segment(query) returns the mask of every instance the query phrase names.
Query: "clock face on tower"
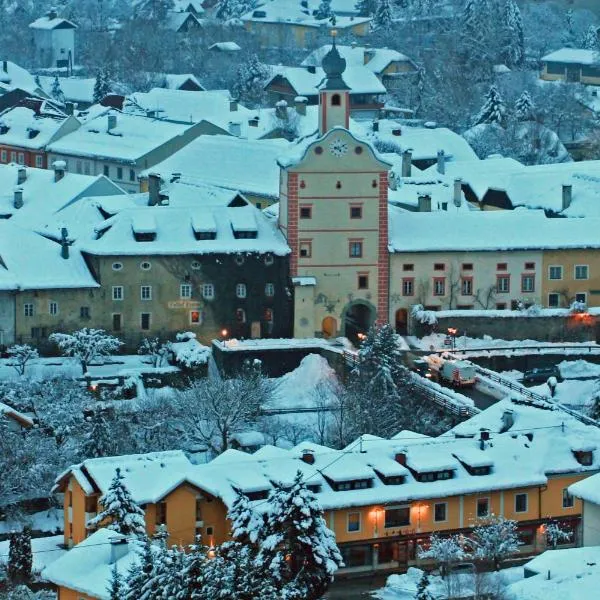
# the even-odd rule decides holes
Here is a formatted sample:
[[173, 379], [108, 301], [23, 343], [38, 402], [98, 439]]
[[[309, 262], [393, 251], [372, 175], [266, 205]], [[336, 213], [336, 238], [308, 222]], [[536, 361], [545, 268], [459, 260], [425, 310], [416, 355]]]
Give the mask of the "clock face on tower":
[[334, 156], [338, 158], [344, 156], [348, 152], [349, 148], [347, 143], [340, 139], [336, 137], [329, 145], [329, 152]]

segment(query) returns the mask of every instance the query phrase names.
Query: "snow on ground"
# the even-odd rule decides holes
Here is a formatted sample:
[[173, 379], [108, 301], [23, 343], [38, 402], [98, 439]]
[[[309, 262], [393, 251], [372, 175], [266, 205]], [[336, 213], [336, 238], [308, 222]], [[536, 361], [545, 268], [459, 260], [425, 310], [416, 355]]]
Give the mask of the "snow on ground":
[[[33, 563], [32, 571], [38, 574], [47, 566], [68, 552], [62, 546], [64, 539], [64, 535], [62, 535], [32, 539]], [[5, 563], [8, 561], [9, 546], [9, 540], [0, 542], [0, 562]]]
[[0, 534], [7, 534], [14, 530], [20, 529], [23, 525], [24, 520], [28, 524], [33, 531], [39, 531], [51, 533], [63, 532], [64, 522], [63, 510], [55, 508], [34, 513], [24, 518], [16, 520], [12, 520], [0, 521]]
[[[497, 348], [504, 349], [509, 348], [512, 354], [520, 350], [527, 352], [526, 347], [531, 347], [542, 348], [541, 352], [547, 351], [551, 352], [558, 348], [562, 354], [580, 353], [583, 347], [584, 351], [588, 351], [589, 346], [594, 346], [596, 342], [587, 342], [583, 343], [569, 342], [554, 343], [550, 342], [542, 342], [534, 340], [505, 340], [484, 336], [481, 338], [473, 338], [466, 336], [460, 336], [456, 338], [455, 345], [456, 350], [465, 350], [492, 349]], [[443, 345], [447, 335], [440, 333], [433, 333], [421, 338], [410, 336], [406, 337], [407, 342], [414, 348], [426, 350], [443, 350], [452, 351], [451, 347]], [[598, 349], [600, 352], [600, 345]]]
[[[553, 400], [576, 410], [580, 410], [590, 404], [595, 390], [598, 384], [596, 380], [581, 380], [567, 379], [557, 384], [556, 393]], [[529, 388], [529, 389], [542, 395], [549, 396], [549, 386], [545, 383], [540, 385]]]
[[558, 364], [558, 367], [563, 378], [571, 379], [583, 377], [600, 377], [600, 365], [588, 362], [584, 360], [577, 360], [575, 361], [564, 361]]
[[[419, 582], [423, 573], [421, 569], [412, 567], [404, 574], [394, 574], [389, 576], [385, 587], [373, 593], [373, 597], [379, 600], [414, 600]], [[512, 567], [499, 572], [486, 574], [490, 581], [490, 588], [493, 588], [496, 578], [500, 577], [504, 584], [508, 585], [523, 579], [523, 567]], [[467, 596], [472, 589], [472, 573], [468, 571], [463, 571], [459, 574], [456, 574], [453, 578], [452, 590], [462, 592], [460, 597]], [[435, 600], [448, 598], [448, 587], [441, 577], [434, 575], [430, 575], [428, 589]]]

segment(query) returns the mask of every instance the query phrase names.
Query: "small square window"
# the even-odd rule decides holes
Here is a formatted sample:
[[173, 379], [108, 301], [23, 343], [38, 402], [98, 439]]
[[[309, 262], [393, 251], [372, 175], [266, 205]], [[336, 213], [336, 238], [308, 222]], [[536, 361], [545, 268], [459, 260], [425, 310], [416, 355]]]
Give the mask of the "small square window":
[[434, 522], [442, 522], [447, 520], [447, 503], [436, 503], [434, 506]]
[[349, 241], [349, 258], [361, 258], [363, 255], [363, 245], [362, 241]]
[[124, 290], [123, 286], [112, 286], [112, 298], [114, 301], [118, 301], [123, 300], [124, 296]]
[[526, 262], [524, 266], [525, 270], [535, 270], [535, 263], [533, 262]]
[[311, 219], [312, 217], [312, 207], [310, 206], [300, 206], [300, 218], [303, 219]]
[[507, 269], [507, 263], [503, 262], [504, 263], [497, 263], [497, 270], [500, 271], [506, 271]]
[[589, 272], [588, 265], [575, 265], [575, 279], [578, 280], [587, 280], [589, 277]]
[[195, 311], [190, 311], [190, 323], [193, 324], [201, 324], [201, 315], [200, 311], [194, 310]]
[[504, 310], [507, 308], [507, 304], [505, 303], [496, 303], [496, 309], [499, 310]]
[[552, 280], [562, 280], [563, 276], [563, 270], [562, 266], [556, 265], [552, 265], [548, 267], [549, 273], [549, 279]]
[[465, 271], [472, 271], [473, 269], [473, 264], [471, 263], [463, 263], [462, 266], [462, 270]]
[[477, 518], [484, 518], [489, 516], [489, 498], [477, 498]]
[[587, 294], [583, 292], [584, 293], [576, 293], [575, 297], [575, 301], [580, 303], [587, 304]]
[[515, 512], [521, 513], [527, 512], [528, 508], [528, 495], [525, 493], [520, 493], [515, 495]]
[[360, 512], [349, 512], [347, 518], [347, 532], [356, 532], [360, 531]]
[[410, 272], [414, 271], [414, 264], [409, 263], [405, 263], [404, 265], [403, 263], [403, 271], [410, 271]]
[[300, 257], [305, 258], [310, 258], [312, 255], [312, 242], [310, 241], [300, 241], [299, 246], [299, 253]]
[[350, 218], [353, 219], [361, 219], [362, 217], [362, 206], [350, 206]]
[[443, 263], [435, 263], [434, 266], [434, 270], [437, 271], [444, 271], [445, 269], [445, 264]]
[[152, 300], [152, 287], [150, 286], [145, 285], [140, 287], [140, 296], [141, 300], [147, 301]]
[[358, 289], [360, 290], [364, 289], [368, 289], [369, 285], [368, 280], [368, 275], [364, 274], [360, 275], [358, 275]]
[[559, 307], [560, 303], [560, 294], [556, 293], [549, 293], [548, 296], [548, 307], [552, 308], [556, 308]]
[[24, 303], [23, 307], [24, 311], [24, 316], [29, 317], [35, 316], [34, 315], [34, 304], [32, 303]]
[[183, 299], [190, 299], [192, 296], [192, 286], [189, 284], [181, 284], [180, 287], [180, 298]]

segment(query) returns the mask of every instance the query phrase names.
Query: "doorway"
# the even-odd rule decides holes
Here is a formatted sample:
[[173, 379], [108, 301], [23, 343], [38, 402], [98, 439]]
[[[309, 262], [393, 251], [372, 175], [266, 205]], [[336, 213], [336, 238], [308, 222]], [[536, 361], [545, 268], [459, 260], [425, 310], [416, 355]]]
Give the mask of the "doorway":
[[344, 310], [343, 319], [343, 335], [356, 345], [358, 345], [360, 339], [360, 335], [366, 334], [374, 322], [376, 313], [375, 307], [367, 301], [357, 300], [348, 304]]

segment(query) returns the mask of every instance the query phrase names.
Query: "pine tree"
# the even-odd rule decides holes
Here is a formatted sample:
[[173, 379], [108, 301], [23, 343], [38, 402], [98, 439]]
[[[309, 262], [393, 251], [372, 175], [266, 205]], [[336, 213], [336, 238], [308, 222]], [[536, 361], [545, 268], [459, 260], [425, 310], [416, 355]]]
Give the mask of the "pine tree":
[[111, 577], [109, 582], [108, 591], [110, 600], [122, 600], [123, 597], [124, 587], [122, 576], [121, 576], [118, 571], [116, 563], [111, 571]]
[[134, 562], [131, 566], [126, 577], [127, 581], [127, 589], [123, 599], [127, 600], [138, 600], [142, 595], [143, 586], [151, 577], [155, 567], [154, 560], [155, 552], [152, 543], [149, 538], [146, 538], [143, 551], [141, 554], [141, 560]]
[[600, 42], [597, 31], [597, 26], [590, 25], [583, 35], [581, 45], [582, 48], [595, 51], [600, 51]]
[[228, 21], [232, 19], [237, 19], [254, 8], [256, 4], [255, 0], [222, 0], [216, 13], [217, 18], [223, 21]]
[[523, 65], [525, 57], [525, 49], [523, 23], [520, 10], [515, 0], [505, 0], [503, 13], [504, 41], [504, 61], [510, 67]]
[[94, 528], [102, 526], [127, 536], [133, 535], [145, 538], [146, 533], [144, 511], [134, 502], [130, 493], [124, 485], [122, 475], [118, 467], [107, 492], [98, 500], [104, 509], [95, 517], [88, 522], [88, 527]]
[[83, 456], [86, 458], [96, 458], [114, 455], [115, 447], [109, 426], [103, 414], [99, 411], [95, 411], [88, 419], [89, 429], [85, 436], [82, 447]]
[[105, 69], [101, 69], [97, 72], [93, 92], [93, 102], [96, 104], [101, 102], [107, 94], [111, 91], [111, 87], [108, 75]]
[[518, 121], [531, 121], [535, 120], [535, 106], [529, 93], [526, 89], [517, 100], [515, 104], [515, 116]]
[[316, 19], [327, 19], [332, 17], [333, 13], [331, 7], [331, 0], [321, 0], [321, 1], [314, 15]]
[[13, 532], [10, 536], [8, 561], [7, 572], [9, 580], [14, 584], [26, 583], [31, 578], [32, 560], [31, 537], [29, 528], [25, 528], [20, 532]]
[[372, 17], [375, 13], [378, 5], [377, 0], [360, 0], [356, 3], [355, 7], [358, 12], [359, 16], [364, 17]]
[[428, 573], [424, 571], [418, 583], [416, 593], [415, 600], [434, 600], [431, 594], [428, 590], [429, 582], [429, 578]]
[[261, 104], [265, 97], [265, 86], [271, 74], [270, 70], [266, 65], [262, 64], [256, 54], [251, 54], [248, 59], [239, 65], [237, 72], [237, 78], [233, 90], [234, 94], [238, 99], [243, 100], [254, 106]]
[[485, 15], [487, 7], [484, 0], [466, 0], [462, 13], [461, 19], [462, 23], [461, 32], [461, 44], [466, 55], [471, 55], [475, 53], [480, 53], [485, 46]]
[[64, 91], [63, 93], [58, 76], [55, 76], [52, 85], [50, 93], [51, 97], [60, 103], [64, 103], [65, 99]]
[[314, 600], [321, 597], [327, 589], [335, 571], [343, 564], [342, 558], [335, 542], [335, 535], [327, 527], [323, 518], [323, 513], [316, 498], [303, 481], [302, 474], [298, 472], [290, 489], [276, 484], [269, 496], [264, 539], [261, 543], [257, 563], [271, 575], [276, 586], [281, 592], [282, 597], [301, 598], [305, 600]]
[[393, 23], [393, 14], [391, 2], [390, 0], [378, 0], [377, 7], [374, 17], [374, 24], [377, 29], [388, 29], [392, 27]]
[[231, 523], [231, 532], [234, 539], [242, 544], [256, 544], [260, 538], [264, 524], [261, 517], [253, 510], [247, 497], [238, 491], [236, 497], [228, 513], [228, 518]]
[[475, 120], [475, 125], [484, 124], [494, 124], [503, 125], [505, 120], [506, 109], [498, 88], [493, 84], [486, 95], [486, 100], [481, 110]]

